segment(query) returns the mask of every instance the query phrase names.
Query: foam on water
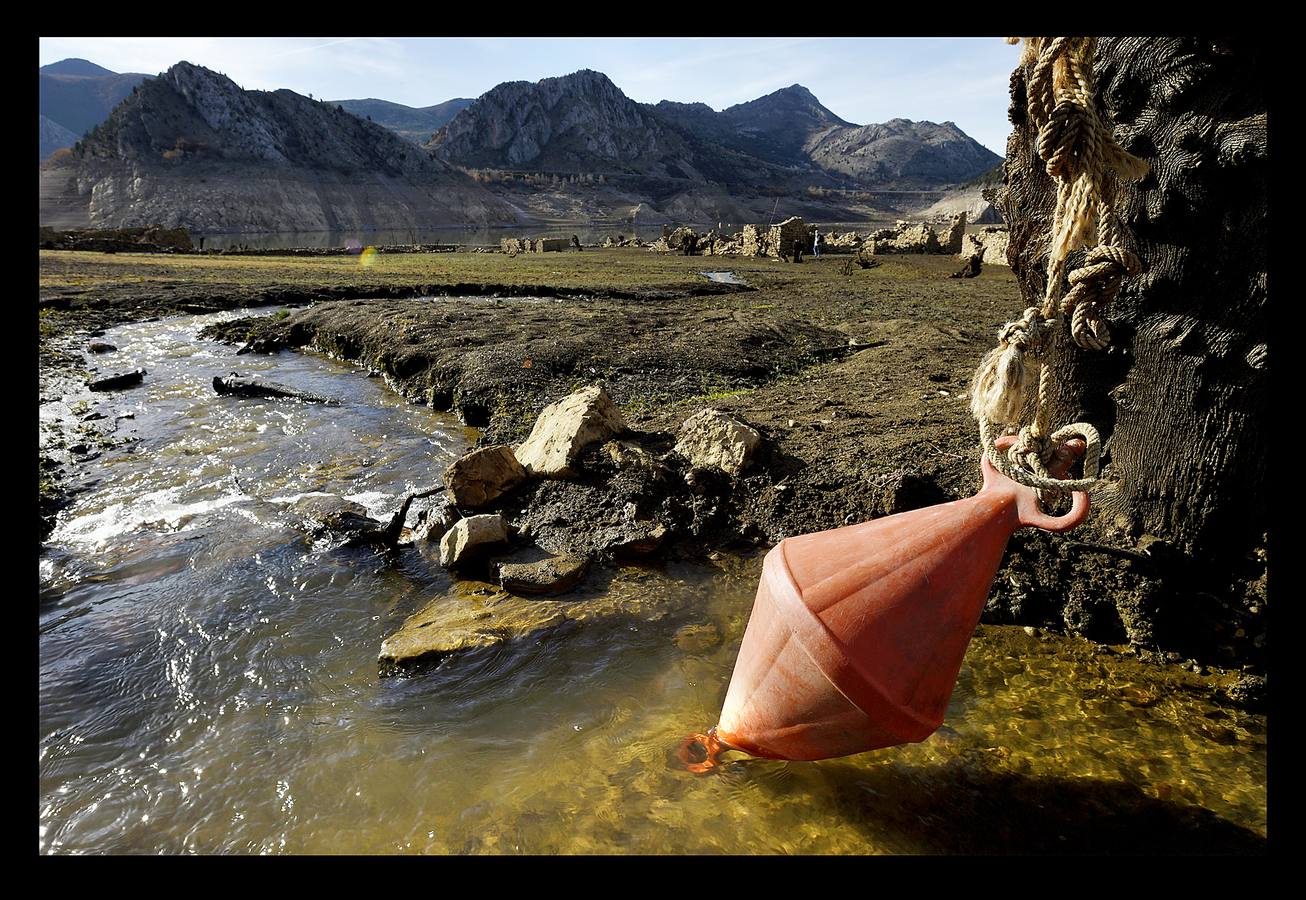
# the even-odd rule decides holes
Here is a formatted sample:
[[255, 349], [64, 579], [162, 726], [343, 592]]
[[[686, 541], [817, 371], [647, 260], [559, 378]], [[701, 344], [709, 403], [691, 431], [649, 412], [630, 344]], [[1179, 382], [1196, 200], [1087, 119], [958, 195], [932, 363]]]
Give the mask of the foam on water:
[[51, 542], [66, 544], [87, 544], [101, 547], [112, 538], [144, 528], [161, 531], [184, 530], [194, 518], [247, 499], [243, 492], [225, 494], [212, 499], [181, 502], [182, 488], [169, 488], [149, 493], [133, 500], [114, 503], [101, 511], [71, 518], [61, 522], [50, 538]]

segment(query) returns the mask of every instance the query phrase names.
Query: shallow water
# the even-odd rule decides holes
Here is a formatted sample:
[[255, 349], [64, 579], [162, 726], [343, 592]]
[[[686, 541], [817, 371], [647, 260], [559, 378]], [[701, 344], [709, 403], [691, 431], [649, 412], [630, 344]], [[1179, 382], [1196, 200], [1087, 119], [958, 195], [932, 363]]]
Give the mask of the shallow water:
[[[661, 618], [614, 615], [548, 635], [471, 653], [411, 679], [378, 679], [375, 660], [381, 641], [450, 581], [428, 555], [409, 549], [389, 557], [309, 539], [292, 509], [293, 498], [320, 493], [352, 498], [384, 518], [406, 491], [431, 485], [469, 439], [455, 419], [406, 402], [359, 369], [312, 354], [247, 355], [194, 337], [207, 316], [113, 328], [106, 337], [120, 352], [92, 360], [106, 372], [143, 365], [150, 373], [141, 387], [94, 398], [67, 385], [48, 388], [42, 427], [75, 421], [79, 401], [119, 422], [114, 436], [136, 441], [106, 450], [87, 465], [91, 485], [64, 514], [40, 557], [40, 850], [47, 853], [409, 853], [607, 853], [1262, 852], [1266, 833], [1265, 718], [1214, 705], [1196, 674], [1146, 664], [1079, 641], [1043, 640], [1011, 628], [981, 628], [973, 641], [943, 728], [921, 744], [815, 764], [734, 758], [712, 776], [686, 774], [673, 760], [680, 738], [715, 723], [747, 617], [761, 558], [620, 570], [607, 589], [634, 602], [657, 597]], [[210, 379], [235, 369], [342, 400], [340, 407], [215, 397]]]
[[732, 271], [703, 271], [698, 273], [706, 277], [711, 281], [721, 283], [744, 285], [745, 281]]

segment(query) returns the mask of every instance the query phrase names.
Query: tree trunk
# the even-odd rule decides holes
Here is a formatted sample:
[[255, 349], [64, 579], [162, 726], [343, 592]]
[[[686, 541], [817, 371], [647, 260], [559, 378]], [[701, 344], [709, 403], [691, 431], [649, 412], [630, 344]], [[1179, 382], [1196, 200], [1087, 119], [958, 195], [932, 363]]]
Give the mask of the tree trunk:
[[[1107, 313], [1113, 344], [1107, 352], [1083, 351], [1067, 340], [1060, 343], [1053, 425], [1084, 420], [1098, 426], [1104, 441], [1103, 474], [1110, 483], [1094, 493], [1094, 520], [1068, 540], [1134, 550], [1136, 557], [1098, 549], [1052, 550], [1044, 538], [1023, 543], [1060, 556], [1096, 557], [1094, 564], [1043, 565], [1038, 574], [1070, 580], [1061, 585], [1061, 615], [1070, 629], [1110, 638], [1111, 623], [1076, 622], [1105, 607], [1101, 594], [1113, 592], [1118, 635], [1166, 649], [1243, 661], [1258, 657], [1264, 643], [1264, 547], [1268, 530], [1265, 490], [1268, 445], [1266, 68], [1256, 41], [1182, 38], [1102, 38], [1094, 62], [1097, 102], [1123, 148], [1150, 163], [1151, 171], [1141, 182], [1119, 183], [1114, 206], [1132, 238], [1145, 271], [1129, 279]], [[1008, 141], [1004, 185], [995, 198], [1010, 227], [1009, 260], [1029, 306], [1041, 301], [1045, 285], [1048, 238], [1057, 188], [1035, 151], [1036, 133], [1026, 118], [1025, 71], [1017, 67], [1011, 79], [1013, 132]], [[1008, 595], [1006, 619], [1020, 618]]]

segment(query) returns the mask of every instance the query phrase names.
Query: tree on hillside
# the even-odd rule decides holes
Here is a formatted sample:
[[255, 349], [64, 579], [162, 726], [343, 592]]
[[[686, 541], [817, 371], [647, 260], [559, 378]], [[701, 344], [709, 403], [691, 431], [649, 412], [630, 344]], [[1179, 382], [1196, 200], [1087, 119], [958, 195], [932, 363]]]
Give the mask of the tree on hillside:
[[[1151, 170], [1139, 180], [1112, 179], [1112, 204], [1143, 271], [1122, 279], [1120, 291], [1105, 311], [1111, 346], [1105, 351], [1082, 349], [1064, 340], [1054, 362], [1053, 423], [1088, 421], [1102, 432], [1104, 486], [1094, 492], [1095, 516], [1072, 540], [1132, 549], [1133, 556], [1077, 550], [1079, 561], [1060, 565], [1057, 589], [1066, 623], [1109, 629], [1112, 614], [1133, 639], [1196, 653], [1218, 648], [1253, 657], [1264, 643], [1269, 373], [1267, 302], [1267, 70], [1263, 50], [1254, 39], [1098, 38], [1092, 58], [1095, 100], [1121, 148], [1147, 162]], [[1009, 260], [1028, 302], [1044, 296], [1057, 185], [1038, 149], [1038, 133], [1026, 106], [1035, 64], [1027, 59], [1011, 76], [1011, 133], [997, 205], [1011, 229]], [[1001, 603], [1014, 603], [1000, 576], [995, 591]], [[1084, 267], [1084, 249], [1070, 255], [1069, 270]]]

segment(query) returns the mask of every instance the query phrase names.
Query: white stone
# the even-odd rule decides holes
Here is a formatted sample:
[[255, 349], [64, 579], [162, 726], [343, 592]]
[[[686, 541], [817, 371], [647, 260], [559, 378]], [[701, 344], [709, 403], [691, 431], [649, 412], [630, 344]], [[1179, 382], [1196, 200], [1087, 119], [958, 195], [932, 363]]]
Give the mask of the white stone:
[[738, 475], [748, 464], [762, 439], [759, 432], [717, 409], [706, 409], [692, 416], [683, 423], [678, 433], [674, 452], [687, 459], [694, 470], [714, 469], [733, 476]]
[[484, 506], [513, 489], [526, 479], [526, 472], [515, 457], [511, 447], [504, 445], [496, 445], [469, 452], [449, 466], [444, 475], [444, 482], [454, 505], [474, 508]]
[[1009, 240], [1009, 233], [1006, 228], [990, 226], [964, 236], [962, 256], [981, 254], [983, 264], [993, 264], [1008, 265], [1007, 255]]
[[626, 431], [628, 425], [602, 386], [594, 385], [576, 392], [547, 407], [540, 413], [528, 438], [516, 450], [517, 459], [529, 474], [547, 477], [568, 477], [575, 474], [573, 464], [581, 451], [588, 445]]
[[455, 566], [463, 562], [478, 549], [489, 545], [507, 542], [507, 530], [506, 523], [502, 516], [494, 514], [472, 516], [458, 520], [444, 535], [440, 542], [440, 552], [441, 564], [446, 567]]

